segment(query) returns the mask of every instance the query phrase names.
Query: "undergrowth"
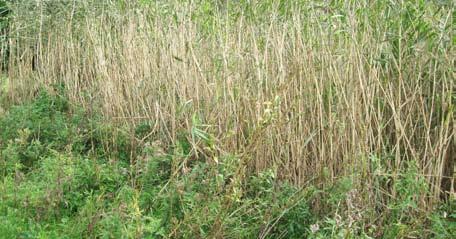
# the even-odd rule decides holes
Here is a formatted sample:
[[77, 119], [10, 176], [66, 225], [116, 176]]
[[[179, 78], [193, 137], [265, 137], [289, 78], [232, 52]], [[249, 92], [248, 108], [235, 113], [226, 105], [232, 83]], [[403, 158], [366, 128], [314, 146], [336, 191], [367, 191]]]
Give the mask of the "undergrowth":
[[[151, 128], [148, 121], [133, 127], [111, 124], [69, 103], [62, 86], [51, 92], [42, 89], [34, 101], [12, 107], [0, 119], [0, 238], [396, 238], [417, 237], [450, 238], [456, 234], [456, 213], [454, 205], [443, 205], [428, 213], [418, 209], [419, 197], [427, 188], [412, 162], [403, 174], [391, 183], [400, 195], [385, 201], [386, 205], [368, 208], [360, 201], [368, 199], [353, 182], [350, 177], [341, 178], [331, 185], [320, 185], [311, 181], [299, 188], [277, 179], [277, 169], [272, 168], [256, 174], [249, 173], [239, 157], [227, 153], [217, 158], [190, 158], [187, 139], [192, 136], [183, 137], [178, 145], [166, 146], [154, 137], [146, 137]], [[384, 178], [378, 177], [378, 190], [382, 190]]]

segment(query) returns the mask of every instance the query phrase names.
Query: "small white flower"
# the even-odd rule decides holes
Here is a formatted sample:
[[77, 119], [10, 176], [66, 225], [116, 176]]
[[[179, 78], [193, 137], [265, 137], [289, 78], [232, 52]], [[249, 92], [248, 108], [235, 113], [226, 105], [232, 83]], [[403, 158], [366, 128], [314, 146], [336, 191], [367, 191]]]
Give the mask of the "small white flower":
[[318, 223], [314, 224], [313, 223], [310, 227], [311, 232], [314, 233], [318, 232], [320, 228], [319, 227]]

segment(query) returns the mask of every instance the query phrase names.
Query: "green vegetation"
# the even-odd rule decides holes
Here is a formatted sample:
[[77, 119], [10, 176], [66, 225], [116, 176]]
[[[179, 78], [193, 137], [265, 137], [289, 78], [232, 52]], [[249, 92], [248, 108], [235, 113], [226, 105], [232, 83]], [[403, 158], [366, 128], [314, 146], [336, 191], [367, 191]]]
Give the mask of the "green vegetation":
[[[2, 68], [0, 72], [6, 70], [8, 62], [8, 40], [9, 20], [8, 22], [10, 11], [7, 5], [7, 2], [3, 0], [0, 0], [0, 60], [1, 60], [0, 64], [0, 68]], [[0, 80], [0, 87], [4, 86], [3, 85], [3, 79]], [[4, 77], [0, 75], [1, 79]]]
[[456, 238], [456, 153], [454, 49], [454, 1], [380, 1], [196, 0], [170, 0], [0, 1], [0, 238], [398, 238]]
[[[0, 176], [1, 180], [0, 187], [0, 234], [2, 238], [187, 238], [195, 237], [216, 238], [369, 238], [380, 236], [384, 238], [421, 237], [450, 238], [456, 234], [456, 212], [454, 203], [423, 214], [418, 207], [419, 196], [427, 191], [427, 185], [412, 163], [392, 187], [399, 192], [399, 197], [387, 203], [388, 212], [379, 212], [372, 208], [362, 208], [362, 203], [350, 177], [341, 178], [333, 185], [319, 186], [310, 184], [300, 188], [276, 180], [277, 174], [275, 169], [265, 170], [255, 176], [247, 176], [239, 158], [229, 154], [210, 161], [195, 158], [184, 167], [181, 163], [188, 160], [189, 148], [184, 136], [176, 146], [166, 148], [154, 139], [144, 140], [143, 134], [148, 131], [149, 123], [143, 123], [133, 129], [102, 123], [101, 119], [89, 115], [79, 107], [70, 105], [61, 87], [57, 87], [54, 95], [42, 90], [34, 102], [12, 107], [6, 115], [0, 118]], [[374, 178], [378, 185], [387, 180], [382, 177]]]

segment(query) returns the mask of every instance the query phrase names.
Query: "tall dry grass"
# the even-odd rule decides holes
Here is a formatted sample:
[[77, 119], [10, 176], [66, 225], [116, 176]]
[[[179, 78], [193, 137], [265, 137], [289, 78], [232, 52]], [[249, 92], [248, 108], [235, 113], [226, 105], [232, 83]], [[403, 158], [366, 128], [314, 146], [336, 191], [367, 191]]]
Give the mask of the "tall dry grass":
[[451, 150], [455, 148], [454, 109], [455, 95], [453, 15], [454, 6], [420, 1], [393, 2], [349, 1], [326, 3], [260, 1], [218, 4], [174, 1], [143, 4], [128, 2], [118, 5], [104, 1], [75, 1], [48, 3], [30, 2], [28, 8], [16, 6], [10, 27], [8, 76], [10, 80], [9, 98], [13, 101], [21, 101], [31, 97], [39, 86], [63, 82], [71, 99], [89, 109], [100, 108], [108, 120], [136, 123], [143, 120], [152, 120], [156, 137], [170, 145], [175, 144], [182, 135], [191, 135], [197, 117], [202, 123], [199, 127], [214, 139], [214, 146], [208, 147], [201, 138], [189, 137], [196, 154], [210, 158], [229, 153], [242, 158], [245, 168], [258, 171], [271, 167], [278, 168], [279, 176], [300, 185], [313, 178], [319, 183], [331, 182], [342, 176], [353, 175], [355, 183], [364, 194], [366, 200], [375, 204], [382, 197], [395, 197], [396, 190], [374, 187], [376, 176], [383, 176], [394, 182], [411, 162], [415, 162], [430, 186], [430, 193], [422, 196], [423, 205], [432, 205], [442, 193], [441, 185], [454, 183], [453, 169], [449, 166], [456, 158]]

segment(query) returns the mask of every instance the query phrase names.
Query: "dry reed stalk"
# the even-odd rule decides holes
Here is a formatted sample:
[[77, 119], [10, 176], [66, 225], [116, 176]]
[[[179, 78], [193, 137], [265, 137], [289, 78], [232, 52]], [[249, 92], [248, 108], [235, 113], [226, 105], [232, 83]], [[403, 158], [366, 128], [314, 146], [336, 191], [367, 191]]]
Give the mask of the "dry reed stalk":
[[[157, 123], [156, 131], [163, 141], [175, 145], [179, 132], [191, 132], [193, 114], [199, 115], [204, 123], [210, 125], [207, 132], [216, 137], [219, 150], [242, 156], [257, 171], [274, 166], [279, 168], [280, 176], [299, 185], [318, 174], [321, 182], [332, 181], [343, 175], [359, 174], [358, 184], [372, 184], [375, 178], [370, 157], [378, 157], [396, 180], [407, 161], [418, 161], [422, 175], [445, 175], [445, 154], [455, 147], [450, 141], [454, 136], [452, 111], [442, 112], [443, 105], [454, 107], [454, 80], [452, 48], [425, 50], [426, 42], [414, 45], [415, 49], [413, 53], [399, 43], [399, 57], [381, 63], [382, 55], [394, 51], [388, 43], [387, 23], [367, 24], [367, 17], [358, 17], [356, 9], [364, 6], [361, 0], [359, 5], [345, 5], [346, 16], [339, 16], [324, 8], [310, 7], [303, 15], [300, 8], [293, 10], [288, 20], [281, 19], [278, 10], [271, 10], [263, 22], [252, 22], [249, 16], [241, 14], [233, 21], [223, 10], [205, 26], [190, 16], [198, 7], [193, 2], [183, 6], [175, 5], [175, 16], [157, 15], [154, 9], [130, 7], [123, 11], [112, 8], [81, 19], [75, 25], [73, 16], [60, 19], [59, 25], [66, 26], [41, 30], [29, 39], [19, 34], [20, 30], [26, 22], [18, 18], [12, 26], [18, 32], [9, 45], [11, 51], [9, 75], [12, 88], [10, 98], [19, 101], [30, 98], [39, 86], [63, 82], [71, 99], [87, 108], [98, 105], [107, 118], [124, 119], [135, 123], [137, 118], [146, 118]], [[427, 177], [427, 181], [431, 186], [431, 201], [440, 195], [440, 177]], [[433, 24], [450, 24], [444, 13], [440, 18], [428, 20]], [[203, 145], [194, 143], [195, 151], [203, 150]], [[32, 61], [40, 62], [35, 70]], [[442, 38], [449, 34], [442, 31]]]

